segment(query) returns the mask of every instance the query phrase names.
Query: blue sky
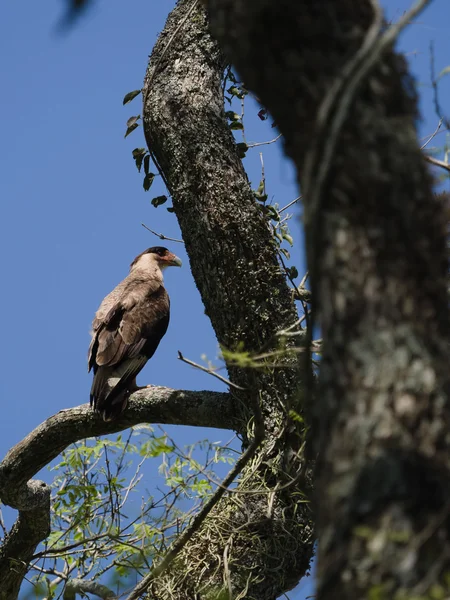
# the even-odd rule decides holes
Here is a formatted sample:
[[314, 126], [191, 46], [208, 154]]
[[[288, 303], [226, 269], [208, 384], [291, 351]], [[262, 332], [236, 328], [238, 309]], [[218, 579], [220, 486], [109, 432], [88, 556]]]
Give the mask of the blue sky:
[[[140, 112], [140, 98], [123, 108], [122, 99], [127, 92], [141, 87], [148, 55], [174, 1], [98, 2], [67, 36], [56, 35], [55, 28], [64, 4], [56, 0], [2, 3], [0, 9], [0, 56], [2, 79], [0, 102], [1, 135], [0, 148], [2, 213], [0, 243], [2, 275], [2, 375], [0, 390], [3, 408], [0, 426], [0, 456], [44, 419], [63, 408], [87, 402], [91, 379], [85, 368], [91, 319], [101, 299], [126, 275], [133, 256], [159, 241], [141, 227], [141, 223], [175, 238], [180, 236], [175, 217], [164, 208], [153, 209], [149, 199], [165, 192], [158, 179], [147, 194], [142, 190], [142, 176], [138, 174], [130, 154], [133, 148], [144, 145], [141, 128], [124, 141], [125, 120]], [[167, 271], [166, 284], [172, 300], [171, 326], [160, 347], [140, 377], [141, 384], [152, 383], [176, 388], [224, 390], [223, 384], [177, 361], [177, 351], [198, 362], [203, 354], [215, 361], [218, 353], [216, 339], [204, 312], [182, 244], [166, 244], [183, 259], [184, 267]], [[450, 5], [448, 0], [437, 0], [402, 37], [400, 47], [406, 53], [422, 95], [420, 136], [433, 132], [438, 121], [432, 106], [429, 70], [429, 42], [434, 39], [437, 71], [450, 64]], [[280, 144], [253, 149], [246, 163], [255, 188], [260, 178], [259, 150], [263, 151], [269, 197], [282, 206], [298, 195], [292, 166], [282, 157]], [[229, 432], [168, 427], [180, 446], [211, 435], [214, 440], [229, 440]], [[263, 141], [275, 136], [269, 122], [261, 123], [250, 106], [246, 111], [247, 140]], [[384, 0], [389, 18], [396, 20], [410, 6], [410, 0]], [[297, 265], [303, 262], [302, 236], [297, 221], [292, 221], [292, 232], [297, 241], [295, 252]], [[450, 115], [450, 77], [442, 80], [441, 103]], [[310, 579], [289, 595], [294, 600], [301, 600], [311, 592]], [[433, 144], [444, 146], [446, 133], [439, 135]]]

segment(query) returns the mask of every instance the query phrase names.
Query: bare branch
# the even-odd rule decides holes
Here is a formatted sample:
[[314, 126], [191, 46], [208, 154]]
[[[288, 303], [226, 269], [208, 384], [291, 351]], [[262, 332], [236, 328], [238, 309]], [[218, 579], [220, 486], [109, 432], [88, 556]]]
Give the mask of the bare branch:
[[425, 160], [430, 163], [438, 167], [448, 171], [450, 172], [450, 164], [430, 156], [425, 156]]
[[439, 121], [437, 126], [435, 130], [428, 138], [423, 144], [420, 149], [423, 150], [434, 138], [438, 133], [442, 124], [443, 120], [442, 117]]
[[66, 584], [63, 596], [63, 600], [75, 600], [77, 593], [84, 595], [87, 593], [92, 594], [104, 600], [115, 598], [115, 593], [106, 586], [93, 581], [89, 581], [77, 578], [75, 579], [70, 579]]
[[143, 223], [141, 225], [151, 233], [153, 234], [162, 240], [166, 240], [170, 241], [184, 244], [184, 241], [166, 236], [164, 234], [158, 233], [149, 228], [148, 226]]
[[233, 383], [226, 378], [220, 375], [212, 369], [204, 367], [190, 360], [185, 358], [179, 350], [178, 352], [178, 359], [187, 364], [202, 371], [215, 377], [224, 383], [236, 389], [244, 391], [246, 389]]
[[282, 134], [279, 134], [274, 138], [270, 140], [262, 142], [258, 142], [250, 143], [248, 144], [248, 148], [252, 148], [264, 145], [269, 145], [274, 143], [279, 140], [282, 136]]

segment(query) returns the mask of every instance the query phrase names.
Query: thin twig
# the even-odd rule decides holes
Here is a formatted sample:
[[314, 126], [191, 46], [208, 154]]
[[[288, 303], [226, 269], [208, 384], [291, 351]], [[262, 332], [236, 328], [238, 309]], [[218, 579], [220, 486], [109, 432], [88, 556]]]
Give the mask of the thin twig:
[[263, 184], [263, 188], [262, 192], [265, 197], [266, 195], [266, 189], [265, 170], [264, 164], [263, 153], [261, 152], [259, 153], [261, 165], [261, 180]]
[[450, 164], [430, 156], [425, 156], [425, 160], [430, 163], [436, 166], [444, 169], [450, 172]]
[[247, 144], [248, 148], [252, 148], [264, 145], [267, 145], [272, 144], [279, 140], [282, 136], [282, 134], [281, 133], [271, 140], [262, 142], [256, 142]]
[[165, 240], [184, 244], [184, 241], [166, 236], [164, 234], [158, 233], [149, 228], [148, 226], [143, 223], [140, 224], [151, 233], [153, 234], [162, 240]]
[[435, 130], [427, 140], [421, 147], [420, 149], [423, 150], [429, 143], [437, 134], [442, 124], [443, 120], [441, 117], [440, 119], [437, 126]]
[[431, 80], [433, 92], [433, 97], [435, 112], [439, 119], [444, 122], [446, 128], [449, 129], [450, 127], [450, 123], [449, 119], [444, 116], [439, 100], [438, 87], [438, 81], [435, 74], [434, 46], [433, 41], [430, 41], [430, 68]]
[[280, 214], [289, 208], [303, 197], [300, 195], [278, 211], [279, 215]]
[[246, 388], [244, 388], [235, 384], [224, 377], [215, 372], [213, 369], [209, 369], [190, 360], [185, 358], [179, 350], [178, 353], [178, 359], [185, 363], [211, 375], [215, 377], [226, 384], [234, 388], [242, 391], [246, 391]]

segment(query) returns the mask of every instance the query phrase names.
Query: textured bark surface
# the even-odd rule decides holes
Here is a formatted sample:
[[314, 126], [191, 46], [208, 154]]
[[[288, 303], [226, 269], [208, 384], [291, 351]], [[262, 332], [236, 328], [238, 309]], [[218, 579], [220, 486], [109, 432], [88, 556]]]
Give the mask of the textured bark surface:
[[38, 544], [50, 533], [50, 497], [49, 488], [42, 482], [34, 482], [36, 488], [42, 488], [36, 490], [36, 495], [40, 494], [42, 503], [40, 507], [26, 511], [19, 511], [19, 515], [17, 520], [0, 550], [0, 600], [13, 600], [18, 597], [19, 591], [30, 561]]
[[173, 424], [181, 424], [208, 427], [227, 428], [239, 430], [239, 423], [236, 419], [233, 399], [229, 394], [206, 391], [193, 392], [154, 386], [135, 392], [130, 398], [126, 412], [117, 421], [105, 422], [91, 410], [88, 404], [61, 411], [48, 419], [10, 450], [0, 464], [0, 501], [19, 510], [19, 516], [0, 550], [0, 600], [14, 600], [17, 596], [30, 560], [38, 544], [46, 538], [50, 531], [50, 488], [42, 481], [30, 479], [69, 445], [85, 438], [118, 432], [143, 422]]
[[[352, 103], [332, 161], [321, 200], [315, 239], [309, 239], [308, 260], [315, 268], [313, 274], [319, 318], [324, 344], [320, 390], [313, 433], [321, 457], [316, 478], [319, 545], [319, 599], [428, 598], [431, 591], [447, 598], [450, 563], [448, 355], [449, 321], [446, 287], [447, 264], [443, 205], [431, 194], [431, 182], [415, 137], [416, 100], [403, 61], [389, 51], [370, 75]], [[302, 181], [304, 163], [315, 140], [316, 112], [324, 95], [360, 47], [373, 18], [371, 1], [335, 0], [292, 2], [288, 0], [209, 0], [213, 32], [239, 70], [247, 86], [258, 94], [275, 118]]]
[[[253, 195], [232, 135], [224, 117], [222, 80], [225, 61], [216, 42], [209, 36], [205, 15], [199, 7], [188, 14], [192, 2], [182, 0], [171, 14], [151, 56], [144, 88], [144, 125], [147, 142], [164, 174], [183, 235], [195, 280], [220, 344], [235, 351], [241, 343], [248, 352], [277, 347], [275, 333], [294, 323], [297, 317], [292, 297], [278, 263], [276, 250], [268, 224]], [[287, 458], [301, 445], [300, 435], [292, 434], [285, 412], [296, 398], [301, 379], [299, 360], [290, 358], [291, 368], [257, 371], [228, 366], [231, 381], [252, 390], [248, 393], [240, 393], [236, 406], [244, 423], [253, 417], [252, 395], [259, 401], [265, 422], [266, 443], [256, 459], [242, 475], [238, 491], [223, 500], [185, 550], [169, 574], [158, 579], [150, 591], [153, 598], [216, 598], [219, 591], [238, 597], [265, 599], [274, 598], [295, 584], [308, 567], [312, 549], [311, 514], [303, 495], [309, 486], [304, 479], [284, 492], [273, 493], [276, 486], [288, 482], [299, 467]]]

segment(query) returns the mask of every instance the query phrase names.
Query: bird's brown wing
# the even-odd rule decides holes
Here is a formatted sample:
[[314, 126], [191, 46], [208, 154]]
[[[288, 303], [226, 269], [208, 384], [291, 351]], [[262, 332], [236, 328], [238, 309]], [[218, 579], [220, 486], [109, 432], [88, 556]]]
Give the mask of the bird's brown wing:
[[[134, 379], [155, 351], [167, 329], [169, 321], [169, 299], [165, 288], [160, 284], [155, 285], [151, 282], [136, 282], [131, 286], [126, 286], [122, 293], [114, 295], [113, 302], [108, 302], [108, 296], [100, 307], [93, 324], [93, 336], [89, 353], [89, 367], [94, 369], [94, 377], [91, 392], [91, 401], [97, 409], [106, 402], [111, 403]], [[113, 376], [119, 379], [111, 391], [106, 385], [108, 378]], [[107, 306], [102, 306], [106, 302]]]

